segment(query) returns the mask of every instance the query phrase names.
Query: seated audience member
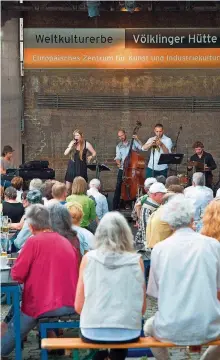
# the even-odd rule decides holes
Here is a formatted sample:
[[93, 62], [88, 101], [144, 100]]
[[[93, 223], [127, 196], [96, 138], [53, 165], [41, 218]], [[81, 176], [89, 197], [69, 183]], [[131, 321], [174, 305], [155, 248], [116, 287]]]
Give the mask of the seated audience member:
[[99, 191], [101, 187], [101, 185], [100, 180], [96, 179], [92, 179], [89, 184], [90, 189], [87, 191], [87, 195], [91, 198], [94, 198], [96, 205], [96, 214], [99, 220], [109, 211], [108, 209], [108, 205], [106, 197], [102, 194]]
[[51, 206], [53, 204], [58, 203], [62, 205], [64, 205], [66, 204], [66, 200], [67, 194], [66, 185], [63, 183], [56, 181], [56, 182], [52, 187], [52, 199], [48, 200], [47, 205], [47, 206]]
[[73, 228], [77, 233], [79, 237], [81, 250], [81, 254], [84, 255], [85, 251], [91, 250], [94, 249], [94, 241], [95, 237], [94, 236], [91, 232], [86, 229], [81, 227], [80, 224], [82, 220], [83, 216], [83, 212], [82, 207], [79, 203], [73, 203], [69, 202], [71, 203], [67, 203], [67, 208], [70, 213], [72, 220]]
[[216, 193], [216, 198], [220, 198], [220, 188], [219, 188]]
[[175, 185], [171, 185], [167, 188], [168, 192], [169, 192], [173, 193], [172, 192], [177, 194], [178, 193], [182, 193], [183, 195], [184, 191], [184, 187], [180, 185], [174, 184]]
[[144, 190], [146, 194], [142, 196], [137, 199], [132, 213], [132, 217], [135, 221], [139, 219], [140, 217], [141, 208], [143, 204], [144, 204], [147, 199], [150, 186], [157, 181], [156, 179], [151, 177], [152, 178], [147, 178], [144, 183]]
[[46, 180], [43, 184], [41, 188], [43, 203], [44, 201], [44, 205], [47, 205], [48, 201], [53, 199], [52, 191], [53, 185], [58, 181], [54, 180]]
[[[26, 215], [24, 215], [24, 216], [19, 224], [22, 224], [22, 226], [20, 231], [14, 240], [14, 245], [19, 251], [29, 237], [31, 236], [31, 231], [26, 220]], [[31, 205], [36, 204], [42, 204], [42, 195], [40, 191], [38, 190], [31, 190], [33, 191], [28, 191], [27, 194], [24, 192], [21, 197], [25, 197], [26, 195], [26, 198], [23, 202], [23, 206], [26, 208], [27, 208]]]
[[14, 177], [11, 181], [11, 186], [15, 188], [17, 191], [17, 196], [16, 200], [19, 202], [21, 202], [21, 195], [23, 192], [23, 178], [18, 176]]
[[[142, 314], [144, 314], [146, 309], [146, 292], [144, 276], [144, 266], [139, 254], [135, 253], [133, 247], [133, 236], [129, 226], [123, 216], [117, 212], [110, 212], [104, 215], [97, 228], [95, 236], [95, 241], [96, 249], [89, 252], [83, 257], [80, 269], [79, 281], [78, 282], [75, 303], [75, 311], [80, 314], [80, 324], [82, 337], [83, 341], [93, 343], [128, 343], [139, 339], [141, 332]], [[110, 359], [124, 360], [127, 354], [127, 350], [123, 349], [112, 349], [109, 354]]]
[[39, 190], [40, 192], [43, 183], [41, 179], [37, 178], [35, 178], [31, 180], [29, 186], [29, 190]]
[[180, 181], [178, 177], [173, 175], [174, 176], [169, 176], [166, 180], [165, 187], [168, 189], [170, 185], [180, 185]]
[[80, 177], [76, 177], [73, 181], [72, 190], [72, 195], [68, 196], [66, 200], [68, 201], [66, 202], [75, 202], [80, 203], [83, 209], [83, 218], [81, 222], [80, 226], [84, 228], [89, 228], [90, 223], [95, 220], [97, 219], [96, 216], [95, 204], [93, 200], [89, 198], [86, 194], [87, 188], [87, 184], [84, 178]]
[[64, 206], [58, 203], [59, 204], [54, 204], [49, 207], [49, 208], [51, 227], [54, 231], [58, 233], [64, 237], [69, 240], [73, 247], [76, 249], [78, 257], [78, 263], [80, 264], [81, 259], [80, 248], [80, 242], [77, 236], [77, 235], [76, 231], [72, 229], [72, 220], [69, 212], [67, 208]]
[[[11, 275], [14, 280], [24, 285], [22, 299], [20, 319], [21, 333], [21, 339], [23, 340], [31, 329], [37, 325], [39, 317], [61, 316], [74, 313], [74, 303], [78, 276], [77, 259], [77, 255], [75, 250], [68, 240], [57, 233], [52, 231], [50, 227], [49, 210], [42, 205], [38, 204], [29, 207], [26, 214], [26, 220], [30, 228], [32, 235], [25, 244], [11, 271]], [[8, 356], [13, 350], [15, 346], [14, 327], [14, 317], [8, 324], [6, 333], [1, 337], [1, 356]]]
[[213, 190], [205, 186], [205, 177], [203, 173], [199, 172], [193, 174], [192, 183], [193, 185], [189, 187], [184, 190], [184, 194], [186, 198], [191, 199], [195, 208], [195, 219], [194, 217], [195, 223], [196, 231], [200, 231], [202, 226], [202, 219], [203, 213], [206, 207], [213, 198]]
[[156, 177], [157, 182], [162, 183], [164, 186], [166, 183], [166, 177], [164, 175], [160, 175]]
[[[137, 251], [141, 251], [146, 252], [146, 245], [145, 247], [146, 239], [146, 228], [148, 220], [151, 214], [155, 211], [156, 211], [162, 202], [163, 197], [167, 190], [163, 184], [161, 183], [156, 182], [151, 185], [148, 192], [148, 197], [145, 202], [142, 206], [141, 211], [139, 223], [139, 228], [136, 234], [135, 239], [135, 248]], [[146, 254], [146, 255], [148, 259], [148, 255]]]
[[[175, 196], [175, 192], [169, 192], [163, 196], [162, 205], [149, 217], [146, 230], [146, 243], [147, 249], [151, 252], [155, 245], [169, 237], [173, 232], [173, 230], [167, 222], [161, 220], [161, 217], [163, 213], [164, 209], [164, 205], [174, 196]], [[178, 186], [180, 185], [176, 185], [174, 186]]]
[[17, 192], [15, 188], [11, 186], [5, 189], [5, 200], [3, 203], [2, 210], [3, 216], [7, 216], [11, 219], [12, 223], [19, 223], [24, 213], [24, 208], [22, 204], [16, 200], [17, 196]]
[[[195, 212], [194, 208], [190, 201], [181, 195], [176, 195], [165, 205], [161, 219], [169, 224], [174, 232], [169, 238], [155, 245], [151, 254], [151, 265], [149, 281], [147, 291], [148, 295], [158, 299], [158, 310], [155, 316], [147, 320], [144, 326], [144, 330], [145, 336], [152, 336], [161, 341], [167, 341], [182, 346], [203, 344], [219, 337], [220, 321], [220, 307], [219, 303], [220, 297], [220, 261], [220, 250], [219, 243], [213, 238], [194, 232], [192, 229]], [[151, 350], [157, 360], [166, 360], [169, 358], [167, 349], [163, 348], [155, 348]]]

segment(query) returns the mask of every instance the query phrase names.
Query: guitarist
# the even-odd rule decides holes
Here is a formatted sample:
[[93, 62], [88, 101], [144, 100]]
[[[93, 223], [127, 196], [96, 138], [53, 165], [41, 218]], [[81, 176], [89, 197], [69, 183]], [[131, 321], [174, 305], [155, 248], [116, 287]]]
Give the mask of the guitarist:
[[[118, 137], [120, 141], [118, 145], [116, 147], [116, 155], [115, 159], [118, 169], [117, 181], [113, 200], [113, 210], [115, 210], [119, 209], [121, 192], [122, 179], [123, 175], [123, 169], [124, 161], [127, 156], [129, 152], [130, 145], [131, 143], [130, 142], [127, 138], [126, 133], [124, 129], [119, 129], [118, 133]], [[133, 135], [134, 140], [132, 150], [137, 151], [141, 151], [142, 147], [142, 144], [137, 135]]]

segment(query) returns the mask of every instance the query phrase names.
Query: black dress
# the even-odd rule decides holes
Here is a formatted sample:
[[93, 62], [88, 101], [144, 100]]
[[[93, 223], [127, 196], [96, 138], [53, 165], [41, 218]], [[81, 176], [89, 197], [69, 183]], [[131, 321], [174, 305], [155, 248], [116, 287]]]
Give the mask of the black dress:
[[87, 156], [86, 140], [82, 155], [82, 161], [80, 158], [80, 152], [79, 150], [75, 150], [74, 156], [73, 160], [69, 160], [67, 170], [65, 177], [65, 181], [72, 183], [75, 177], [79, 176], [83, 177], [86, 181], [88, 181], [87, 170], [87, 161], [86, 154]]

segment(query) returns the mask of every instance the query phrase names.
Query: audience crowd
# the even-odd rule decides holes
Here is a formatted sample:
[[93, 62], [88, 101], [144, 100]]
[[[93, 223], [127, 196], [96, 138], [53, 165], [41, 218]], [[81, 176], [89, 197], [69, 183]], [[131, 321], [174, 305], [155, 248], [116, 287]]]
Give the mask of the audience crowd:
[[[11, 277], [21, 285], [21, 336], [24, 340], [30, 330], [34, 328], [41, 317], [60, 316], [76, 313], [80, 314], [80, 323], [81, 337], [85, 342], [106, 344], [111, 343], [129, 343], [139, 339], [142, 331], [142, 319], [147, 307], [146, 296], [158, 299], [158, 310], [151, 318], [147, 319], [143, 327], [145, 336], [152, 336], [161, 341], [169, 341], [175, 344], [184, 346], [204, 344], [220, 337], [220, 188], [214, 198], [213, 191], [205, 186], [205, 179], [203, 173], [194, 173], [192, 180], [192, 185], [184, 189], [176, 176], [151, 178], [147, 178], [144, 185], [145, 194], [138, 198], [133, 209], [132, 216], [137, 231], [134, 238], [131, 227], [120, 212], [109, 212], [107, 199], [101, 192], [101, 182], [97, 179], [92, 179], [89, 184], [89, 190], [84, 178], [76, 177], [73, 182], [71, 194], [68, 196], [65, 184], [54, 180], [48, 180], [43, 183], [39, 178], [31, 180], [28, 191], [23, 191], [23, 179], [15, 176], [10, 186], [5, 189], [1, 186], [1, 215], [10, 218], [9, 226], [14, 233], [10, 240], [13, 251], [19, 253], [11, 271]], [[15, 347], [13, 307], [1, 324], [1, 352], [3, 357], [8, 356]], [[106, 358], [124, 360], [128, 354], [126, 349], [114, 349], [109, 352], [105, 351], [99, 353], [99, 360]], [[202, 356], [201, 360], [220, 360], [220, 346], [213, 346], [208, 348]], [[166, 348], [154, 348], [152, 351], [156, 360], [169, 360], [169, 354]]]

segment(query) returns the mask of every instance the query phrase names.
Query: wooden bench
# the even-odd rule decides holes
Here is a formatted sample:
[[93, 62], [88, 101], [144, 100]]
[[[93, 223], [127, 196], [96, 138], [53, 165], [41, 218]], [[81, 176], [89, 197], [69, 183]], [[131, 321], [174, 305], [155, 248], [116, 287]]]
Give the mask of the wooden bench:
[[[87, 343], [83, 342], [80, 338], [52, 338], [42, 339], [41, 344], [42, 349], [52, 350], [63, 349], [68, 351], [73, 350], [73, 359], [78, 360], [79, 358], [78, 354], [78, 350], [88, 349], [93, 350], [97, 350], [105, 348], [112, 349], [139, 349], [159, 347], [167, 347], [165, 348], [174, 347], [181, 347], [169, 342], [161, 342], [151, 337], [143, 337], [138, 341], [133, 343], [117, 344], [98, 344]], [[205, 346], [216, 345], [220, 345], [220, 340], [216, 340], [203, 345]], [[192, 347], [190, 346], [193, 352], [193, 349], [198, 352], [200, 351], [202, 346], [198, 346]]]

